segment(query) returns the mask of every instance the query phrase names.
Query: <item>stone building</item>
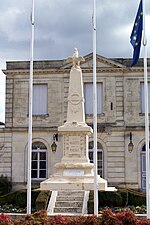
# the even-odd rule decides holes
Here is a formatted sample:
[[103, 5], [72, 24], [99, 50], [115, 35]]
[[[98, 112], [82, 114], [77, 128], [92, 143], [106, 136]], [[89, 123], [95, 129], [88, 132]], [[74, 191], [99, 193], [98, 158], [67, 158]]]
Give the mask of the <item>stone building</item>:
[[[136, 67], [130, 67], [131, 63], [131, 59], [107, 59], [97, 54], [97, 71], [98, 115], [98, 172], [103, 178], [107, 180], [109, 185], [118, 186], [126, 186], [144, 191], [146, 183], [145, 180], [145, 148], [144, 113], [144, 97], [143, 92], [144, 86], [143, 63], [141, 59]], [[66, 60], [50, 60], [46, 61], [34, 61], [33, 92], [33, 133], [32, 156], [32, 183], [36, 184], [48, 178], [55, 170], [54, 164], [61, 160], [63, 146], [61, 134], [58, 133], [58, 127], [62, 125], [66, 120], [67, 110], [67, 103], [69, 80], [69, 75], [71, 64], [66, 62]], [[25, 61], [14, 61], [6, 63], [6, 70], [2, 71], [6, 74], [6, 110], [5, 127], [0, 128], [0, 174], [7, 175], [12, 181], [14, 188], [20, 188], [25, 186], [27, 181], [27, 153], [28, 131], [28, 104], [29, 94], [28, 90], [29, 82], [29, 62]], [[85, 62], [81, 63], [84, 85], [86, 123], [91, 126], [93, 122], [92, 111], [92, 84], [93, 80], [92, 73], [92, 54], [84, 56]], [[93, 137], [91, 136], [89, 140], [89, 156], [92, 162], [93, 154]], [[130, 153], [127, 148], [131, 138], [134, 145], [133, 151]], [[54, 141], [57, 146], [56, 152], [52, 151], [51, 146]]]

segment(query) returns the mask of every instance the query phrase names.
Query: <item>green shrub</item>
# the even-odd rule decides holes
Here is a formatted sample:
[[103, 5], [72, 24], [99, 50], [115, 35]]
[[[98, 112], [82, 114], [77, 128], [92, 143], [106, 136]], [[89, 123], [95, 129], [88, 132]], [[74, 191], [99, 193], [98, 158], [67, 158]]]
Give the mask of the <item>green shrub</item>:
[[[127, 206], [127, 205], [136, 207], [137, 206], [141, 206], [146, 205], [146, 199], [145, 194], [139, 192], [134, 190], [122, 188], [118, 188], [118, 191], [116, 192], [98, 191], [98, 202], [99, 208], [102, 207], [123, 207]], [[94, 207], [94, 191], [90, 191], [89, 199], [88, 204], [88, 213], [91, 214], [93, 213]]]
[[[11, 192], [5, 195], [1, 196], [0, 197], [0, 205], [2, 206], [6, 204], [11, 204], [18, 207], [22, 208], [26, 208], [27, 202], [27, 194], [26, 190], [18, 190], [20, 191], [12, 192]], [[32, 208], [35, 208], [35, 204], [36, 200], [37, 197], [40, 192], [39, 190], [32, 190], [31, 195], [31, 202]]]
[[11, 204], [15, 204], [15, 198], [16, 192], [11, 192], [5, 195], [1, 196], [0, 197], [0, 205]]
[[[99, 191], [98, 194], [98, 203], [99, 207], [118, 207], [122, 206], [123, 201], [122, 198], [121, 194], [118, 192], [101, 191]], [[89, 199], [88, 204], [88, 212], [89, 214], [93, 213], [94, 203], [94, 191], [90, 191]]]
[[122, 206], [122, 198], [120, 193], [119, 192], [99, 191], [98, 193], [99, 203], [99, 207], [107, 206], [108, 207], [117, 207]]
[[39, 190], [32, 190], [31, 197], [31, 204], [34, 209], [36, 206], [36, 200], [38, 196], [41, 191]]
[[146, 205], [146, 199], [145, 194], [143, 194], [139, 192], [131, 190], [128, 190], [128, 205], [132, 205], [137, 206]]
[[39, 210], [43, 209], [43, 210], [47, 209], [48, 202], [51, 194], [51, 191], [47, 190], [49, 191], [44, 190], [46, 191], [41, 191], [38, 196], [36, 200], [36, 204], [35, 202], [36, 206], [36, 209]]
[[[21, 190], [16, 192], [15, 201], [16, 205], [22, 208], [25, 208], [27, 205], [27, 191], [25, 190]], [[38, 196], [41, 191], [39, 190], [32, 190], [31, 193], [31, 204], [32, 208], [35, 208], [36, 206], [36, 200]]]
[[0, 178], [0, 195], [4, 195], [10, 192], [12, 187], [12, 185], [8, 178], [6, 177], [8, 176], [5, 176], [1, 175]]
[[88, 210], [88, 214], [93, 214], [94, 212], [94, 191], [90, 191], [89, 195], [88, 206], [87, 205]]
[[118, 189], [118, 191], [120, 194], [122, 198], [122, 206], [124, 207], [128, 205], [128, 191], [125, 189]]
[[15, 202], [16, 206], [23, 208], [25, 208], [27, 204], [27, 194], [26, 190], [19, 190], [21, 191], [17, 191], [15, 197]]
[[147, 205], [146, 204], [146, 197], [145, 193], [142, 193], [138, 191], [127, 188], [118, 188], [118, 192], [121, 194], [123, 203], [122, 206], [132, 205], [136, 207], [137, 206]]

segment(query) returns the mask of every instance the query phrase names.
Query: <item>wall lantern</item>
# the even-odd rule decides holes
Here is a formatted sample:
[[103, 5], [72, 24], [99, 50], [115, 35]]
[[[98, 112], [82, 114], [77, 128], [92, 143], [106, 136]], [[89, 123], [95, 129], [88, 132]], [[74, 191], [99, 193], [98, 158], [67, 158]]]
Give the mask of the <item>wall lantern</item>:
[[128, 145], [128, 150], [130, 154], [133, 150], [134, 146], [134, 145], [132, 141], [132, 132], [130, 132], [130, 141]]
[[57, 145], [55, 141], [58, 141], [58, 134], [54, 134], [53, 137], [53, 142], [51, 146], [52, 152], [54, 152], [55, 154], [57, 147]]

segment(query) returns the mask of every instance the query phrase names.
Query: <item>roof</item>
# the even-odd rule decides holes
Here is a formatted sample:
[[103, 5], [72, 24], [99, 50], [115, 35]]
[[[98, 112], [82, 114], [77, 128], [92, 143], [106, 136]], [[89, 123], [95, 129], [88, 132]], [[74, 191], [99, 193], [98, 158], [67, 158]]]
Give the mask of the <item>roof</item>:
[[[34, 61], [34, 69], [55, 69], [70, 68], [72, 64], [68, 63], [65, 58], [61, 60], [40, 60]], [[132, 59], [130, 58], [107, 58], [97, 54], [97, 61], [99, 58], [99, 60], [107, 62], [109, 65], [110, 66], [115, 65], [115, 67], [131, 67]], [[8, 61], [10, 62], [6, 62], [6, 70], [29, 70], [30, 66], [30, 62], [28, 61]], [[91, 53], [89, 54], [84, 56], [85, 60], [85, 62], [89, 60], [89, 59], [92, 60], [93, 54]], [[143, 66], [143, 59], [139, 59], [138, 63], [133, 67], [139, 67]], [[148, 59], [148, 66], [150, 66], [150, 59]], [[82, 69], [82, 65], [85, 63], [81, 63], [81, 67]]]

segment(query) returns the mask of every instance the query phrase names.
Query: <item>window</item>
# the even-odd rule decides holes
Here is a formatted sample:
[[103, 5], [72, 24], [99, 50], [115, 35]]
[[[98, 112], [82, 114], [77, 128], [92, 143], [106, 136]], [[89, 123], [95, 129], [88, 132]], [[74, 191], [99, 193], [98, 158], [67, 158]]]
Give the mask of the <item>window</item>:
[[33, 115], [46, 115], [47, 113], [47, 102], [48, 88], [46, 84], [34, 84], [33, 87]]
[[[93, 83], [85, 83], [84, 88], [85, 105], [85, 113], [88, 114], [93, 114]], [[101, 83], [97, 83], [97, 113], [99, 114], [103, 113], [103, 84]]]
[[[146, 192], [146, 145], [144, 144], [141, 150], [141, 156], [140, 154], [141, 160], [141, 191]], [[150, 142], [149, 145], [150, 147]]]
[[[97, 173], [102, 177], [104, 177], [103, 170], [103, 151], [102, 146], [98, 141], [97, 143]], [[89, 158], [91, 163], [93, 163], [94, 150], [93, 152], [94, 142], [92, 141], [90, 142], [89, 143]]]
[[142, 148], [141, 155], [141, 189], [144, 193], [146, 190], [146, 147], [145, 144]]
[[[144, 95], [144, 84], [142, 81], [140, 84], [140, 89], [141, 97], [140, 102], [141, 100], [141, 113], [145, 113], [145, 103], [144, 100], [145, 102], [144, 98], [145, 100]], [[149, 101], [148, 106], [149, 104], [148, 108], [149, 106], [149, 110], [148, 110], [150, 114], [150, 83], [148, 83], [148, 97]]]
[[32, 161], [31, 178], [34, 180], [38, 180], [36, 179], [42, 180], [47, 178], [47, 150], [46, 146], [42, 143], [40, 142], [36, 142], [32, 144]]

